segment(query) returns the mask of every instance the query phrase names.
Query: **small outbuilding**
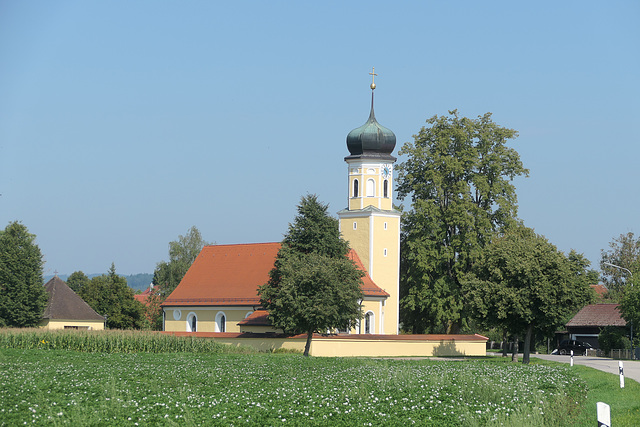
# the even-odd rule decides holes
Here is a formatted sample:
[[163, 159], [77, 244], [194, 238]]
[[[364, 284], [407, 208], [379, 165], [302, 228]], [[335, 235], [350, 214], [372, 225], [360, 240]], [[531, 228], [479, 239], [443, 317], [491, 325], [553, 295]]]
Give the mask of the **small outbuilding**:
[[602, 328], [609, 326], [627, 328], [627, 321], [623, 319], [619, 310], [619, 304], [601, 303], [586, 306], [582, 309], [566, 324], [567, 330], [571, 340], [575, 340], [587, 342], [595, 348], [599, 348], [598, 336]]
[[104, 330], [105, 318], [96, 312], [61, 279], [56, 275], [44, 285], [48, 295], [48, 301], [46, 306], [39, 326], [48, 329], [74, 329], [97, 330]]

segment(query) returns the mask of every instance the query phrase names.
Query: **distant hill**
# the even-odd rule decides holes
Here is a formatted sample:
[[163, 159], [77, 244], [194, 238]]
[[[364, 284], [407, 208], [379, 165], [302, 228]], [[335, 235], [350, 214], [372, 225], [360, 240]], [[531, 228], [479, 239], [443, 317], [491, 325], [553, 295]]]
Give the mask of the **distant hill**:
[[[128, 286], [135, 291], [143, 291], [148, 288], [149, 284], [151, 284], [153, 278], [153, 274], [145, 273], [132, 274], [134, 275], [123, 276], [127, 281]], [[58, 277], [64, 281], [68, 280], [69, 274], [58, 274]], [[45, 283], [55, 276], [52, 275], [45, 275], [44, 278]], [[87, 277], [91, 278], [102, 275], [100, 274], [87, 274]]]

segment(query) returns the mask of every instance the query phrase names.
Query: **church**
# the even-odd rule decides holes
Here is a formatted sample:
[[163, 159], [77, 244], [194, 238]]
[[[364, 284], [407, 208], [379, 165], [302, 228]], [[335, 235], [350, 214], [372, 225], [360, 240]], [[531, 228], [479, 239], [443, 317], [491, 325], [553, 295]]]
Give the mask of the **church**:
[[[399, 335], [400, 212], [393, 208], [394, 166], [396, 159], [392, 154], [396, 144], [395, 134], [377, 122], [374, 112], [374, 91], [377, 85], [371, 81], [371, 107], [368, 120], [361, 126], [349, 132], [346, 139], [349, 155], [343, 158], [347, 165], [348, 200], [346, 208], [338, 212], [341, 236], [348, 241], [351, 248], [349, 256], [364, 273], [362, 288], [363, 293], [362, 306], [363, 319], [349, 330], [314, 338], [311, 353], [315, 355], [396, 355], [485, 354], [486, 338], [479, 335]], [[180, 283], [163, 304], [164, 331], [179, 334], [194, 334], [211, 337], [232, 344], [249, 344], [262, 348], [298, 348], [297, 338], [304, 345], [303, 337], [284, 337], [270, 325], [267, 312], [261, 309], [257, 288], [267, 282], [281, 243], [214, 245], [204, 247]]]

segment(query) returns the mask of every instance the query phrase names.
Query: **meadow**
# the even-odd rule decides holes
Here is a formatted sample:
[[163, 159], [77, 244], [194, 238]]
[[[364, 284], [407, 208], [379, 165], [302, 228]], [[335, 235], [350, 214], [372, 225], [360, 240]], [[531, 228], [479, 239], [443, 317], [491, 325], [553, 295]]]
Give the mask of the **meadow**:
[[[596, 384], [604, 390], [610, 384], [617, 385], [616, 375], [572, 369], [565, 365], [542, 363], [525, 366], [510, 363], [499, 357], [458, 361], [357, 359], [353, 358], [307, 358], [294, 354], [249, 353], [241, 349], [220, 349], [213, 353], [182, 351], [163, 352], [135, 351], [125, 352], [83, 351], [50, 348], [43, 338], [30, 348], [9, 348], [0, 332], [0, 425], [50, 424], [55, 425], [336, 425], [405, 425], [410, 424], [443, 426], [466, 425], [595, 425], [595, 414], [591, 413], [590, 384]], [[630, 380], [627, 390], [635, 402], [640, 394], [640, 385]], [[614, 425], [626, 425], [638, 408], [626, 410], [626, 418], [618, 418]]]

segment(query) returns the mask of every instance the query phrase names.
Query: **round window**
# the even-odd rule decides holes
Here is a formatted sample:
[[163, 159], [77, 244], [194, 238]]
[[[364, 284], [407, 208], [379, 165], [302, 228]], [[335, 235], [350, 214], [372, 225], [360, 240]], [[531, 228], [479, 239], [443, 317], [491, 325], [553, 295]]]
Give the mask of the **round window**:
[[181, 316], [181, 310], [177, 309], [176, 308], [173, 312], [173, 316], [175, 320], [180, 320]]

